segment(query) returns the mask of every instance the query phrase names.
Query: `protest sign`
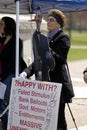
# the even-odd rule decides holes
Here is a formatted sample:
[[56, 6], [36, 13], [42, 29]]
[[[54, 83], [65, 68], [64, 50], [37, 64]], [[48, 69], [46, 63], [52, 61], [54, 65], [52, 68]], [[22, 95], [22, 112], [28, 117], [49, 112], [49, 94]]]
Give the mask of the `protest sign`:
[[60, 99], [61, 89], [62, 85], [61, 84], [48, 82], [38, 81], [34, 80], [34, 81], [26, 79], [20, 78], [13, 78], [12, 83], [11, 95], [9, 107], [8, 127], [8, 129], [6, 130], [56, 130], [57, 126], [57, 122], [59, 103]]

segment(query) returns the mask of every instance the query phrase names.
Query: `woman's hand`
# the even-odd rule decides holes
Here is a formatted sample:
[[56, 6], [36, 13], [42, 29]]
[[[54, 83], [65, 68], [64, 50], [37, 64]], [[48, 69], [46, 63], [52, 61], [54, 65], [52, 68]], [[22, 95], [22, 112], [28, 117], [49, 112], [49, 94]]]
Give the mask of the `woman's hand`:
[[28, 77], [27, 76], [27, 73], [25, 72], [21, 72], [23, 73], [20, 73], [19, 77], [24, 78]]

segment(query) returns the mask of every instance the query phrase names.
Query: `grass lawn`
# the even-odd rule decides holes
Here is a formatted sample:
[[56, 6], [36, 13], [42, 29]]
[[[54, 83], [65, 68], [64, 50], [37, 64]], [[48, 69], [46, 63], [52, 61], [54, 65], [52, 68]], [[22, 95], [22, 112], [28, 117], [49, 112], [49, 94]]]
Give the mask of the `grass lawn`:
[[79, 48], [70, 48], [70, 50], [68, 56], [68, 61], [80, 60], [87, 59], [87, 49], [86, 48], [82, 48], [81, 47], [81, 46], [83, 46], [87, 47], [87, 31], [81, 31], [83, 32], [76, 31], [72, 31], [71, 34], [72, 34], [71, 37], [71, 46], [74, 46], [72, 45], [77, 46], [79, 47], [81, 48]]
[[87, 49], [75, 49], [71, 48], [68, 55], [68, 61], [72, 61], [79, 60], [87, 59]]
[[81, 31], [83, 32], [76, 31], [72, 31], [71, 36], [71, 44], [74, 45], [80, 45], [78, 46], [82, 45], [80, 46], [85, 45], [87, 46], [87, 31]]

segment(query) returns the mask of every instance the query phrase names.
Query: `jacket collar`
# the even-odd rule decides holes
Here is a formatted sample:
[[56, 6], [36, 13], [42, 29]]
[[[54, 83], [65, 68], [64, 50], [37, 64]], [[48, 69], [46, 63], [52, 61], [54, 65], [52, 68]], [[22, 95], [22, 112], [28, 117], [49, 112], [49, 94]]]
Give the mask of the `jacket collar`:
[[47, 38], [48, 38], [48, 42], [52, 41], [51, 40], [55, 35], [57, 33], [61, 31], [60, 29], [57, 29], [53, 30], [53, 31], [48, 33]]

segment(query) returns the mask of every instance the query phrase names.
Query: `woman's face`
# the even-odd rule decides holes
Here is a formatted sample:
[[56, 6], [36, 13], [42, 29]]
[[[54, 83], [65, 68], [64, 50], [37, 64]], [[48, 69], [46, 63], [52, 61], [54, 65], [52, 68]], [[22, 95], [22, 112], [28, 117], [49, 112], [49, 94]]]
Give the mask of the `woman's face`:
[[49, 32], [51, 32], [56, 29], [59, 29], [60, 27], [60, 26], [54, 17], [50, 16], [49, 16], [47, 20], [47, 28]]
[[5, 22], [2, 20], [0, 20], [0, 34], [4, 34], [5, 33], [4, 30], [5, 26]]

